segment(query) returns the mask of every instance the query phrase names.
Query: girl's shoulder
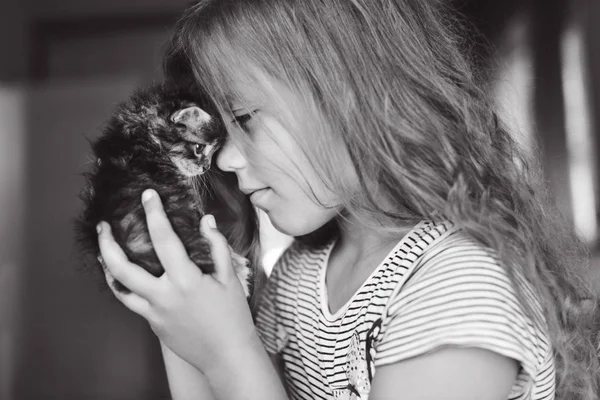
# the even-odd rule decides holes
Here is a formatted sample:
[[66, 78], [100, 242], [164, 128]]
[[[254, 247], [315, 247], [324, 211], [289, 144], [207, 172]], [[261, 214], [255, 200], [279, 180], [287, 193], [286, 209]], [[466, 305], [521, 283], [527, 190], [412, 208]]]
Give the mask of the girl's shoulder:
[[541, 318], [542, 308], [534, 287], [525, 277], [519, 266], [515, 265], [509, 266], [505, 265], [498, 255], [496, 251], [475, 238], [460, 228], [454, 228], [444, 238], [428, 248], [414, 265], [411, 275], [404, 285], [403, 290], [405, 296], [407, 292], [418, 291], [434, 282], [455, 280], [467, 283], [476, 290], [484, 285], [489, 285], [506, 297], [516, 298], [527, 309], [533, 312], [535, 319]]
[[460, 228], [454, 228], [441, 240], [429, 247], [416, 262], [411, 275], [411, 281], [416, 282], [450, 274], [455, 274], [463, 276], [478, 276], [485, 280], [486, 277], [500, 280], [507, 283], [507, 287], [511, 292], [516, 289], [515, 284], [520, 289], [531, 288], [521, 272], [519, 266], [506, 266], [499, 257], [496, 251], [478, 240]]
[[467, 264], [477, 263], [480, 265], [484, 265], [492, 269], [502, 268], [500, 261], [495, 251], [474, 238], [462, 229], [458, 228], [454, 228], [443, 238], [428, 248], [417, 262], [413, 271], [413, 275], [418, 275], [426, 272], [430, 274], [444, 269], [453, 268], [459, 268], [463, 267]]

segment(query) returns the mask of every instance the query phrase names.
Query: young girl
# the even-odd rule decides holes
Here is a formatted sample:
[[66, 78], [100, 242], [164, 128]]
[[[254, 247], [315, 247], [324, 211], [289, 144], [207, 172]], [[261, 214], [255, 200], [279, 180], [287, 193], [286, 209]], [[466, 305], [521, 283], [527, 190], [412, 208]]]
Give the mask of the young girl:
[[99, 224], [99, 239], [109, 281], [117, 278], [133, 291], [129, 294], [114, 293], [130, 309], [146, 318], [161, 340], [173, 398], [316, 399], [598, 399], [599, 364], [594, 343], [597, 298], [586, 282], [586, 264], [580, 256], [581, 246], [558, 221], [535, 174], [497, 118], [460, 48], [455, 23], [436, 1], [415, 0], [202, 0], [187, 11], [177, 28], [166, 70], [173, 80], [191, 74], [211, 95], [228, 125], [229, 138], [215, 161], [219, 169], [237, 174], [239, 186], [280, 231], [297, 238], [275, 266], [259, 303], [255, 324], [232, 268], [227, 245], [209, 215], [202, 221], [202, 232], [210, 239], [217, 272], [205, 277], [190, 261], [166, 219], [156, 193], [146, 192], [143, 198], [152, 240], [166, 273], [158, 279], [126, 260], [105, 223]]

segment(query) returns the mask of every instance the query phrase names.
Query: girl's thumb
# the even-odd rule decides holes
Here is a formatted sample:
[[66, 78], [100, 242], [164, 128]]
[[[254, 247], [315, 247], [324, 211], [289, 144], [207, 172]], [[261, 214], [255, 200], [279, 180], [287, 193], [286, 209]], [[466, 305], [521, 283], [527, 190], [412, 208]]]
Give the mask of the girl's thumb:
[[208, 241], [211, 249], [212, 258], [215, 265], [215, 276], [220, 282], [225, 283], [234, 275], [232, 264], [230, 250], [226, 239], [218, 230], [214, 216], [207, 214], [201, 219], [201, 232]]

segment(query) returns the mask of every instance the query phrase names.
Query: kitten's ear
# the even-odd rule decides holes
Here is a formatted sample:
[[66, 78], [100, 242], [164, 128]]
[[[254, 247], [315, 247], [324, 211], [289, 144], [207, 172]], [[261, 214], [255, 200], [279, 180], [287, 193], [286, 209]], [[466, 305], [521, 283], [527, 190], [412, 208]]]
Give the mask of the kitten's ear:
[[211, 121], [211, 116], [199, 107], [193, 106], [178, 111], [174, 113], [171, 117], [172, 122], [177, 123], [183, 124], [191, 130], [196, 131], [206, 124]]

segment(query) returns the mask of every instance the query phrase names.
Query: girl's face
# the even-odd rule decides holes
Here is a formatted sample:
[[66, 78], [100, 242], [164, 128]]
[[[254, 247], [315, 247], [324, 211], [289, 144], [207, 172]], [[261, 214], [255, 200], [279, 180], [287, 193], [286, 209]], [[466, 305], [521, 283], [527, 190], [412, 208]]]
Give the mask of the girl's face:
[[[265, 101], [252, 98], [252, 90], [245, 93], [243, 87], [237, 91], [245, 97], [244, 102], [234, 99], [229, 100], [233, 116], [224, 122], [234, 124], [229, 129], [242, 129], [248, 140], [237, 143], [229, 139], [217, 155], [216, 164], [220, 170], [236, 173], [240, 190], [249, 196], [252, 203], [257, 207], [266, 212], [275, 228], [284, 233], [293, 236], [298, 236], [310, 233], [324, 225], [338, 214], [339, 207], [326, 207], [337, 203], [336, 197], [323, 183], [291, 134], [280, 121], [281, 116], [276, 117], [275, 112]], [[278, 87], [284, 94], [281, 98], [288, 98], [292, 94]], [[302, 133], [301, 129], [295, 124], [294, 129]]]

